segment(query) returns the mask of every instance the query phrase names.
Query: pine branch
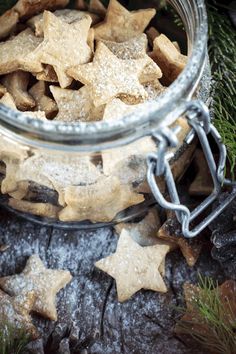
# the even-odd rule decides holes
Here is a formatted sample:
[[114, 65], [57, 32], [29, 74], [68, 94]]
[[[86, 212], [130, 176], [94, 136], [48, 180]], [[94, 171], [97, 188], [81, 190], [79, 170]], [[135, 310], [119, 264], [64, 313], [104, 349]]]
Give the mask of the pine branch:
[[27, 344], [29, 343], [30, 339], [26, 332], [25, 331], [18, 329], [14, 328], [12, 325], [5, 323], [1, 323], [0, 326], [0, 354], [23, 354]]
[[[210, 353], [219, 354], [231, 354], [235, 353], [236, 344], [235, 327], [236, 324], [233, 312], [229, 314], [229, 309], [221, 300], [218, 286], [212, 279], [200, 277], [198, 286], [200, 291], [191, 299], [191, 304], [192, 308], [190, 313], [189, 320], [182, 319], [177, 323], [178, 333], [189, 336], [198, 343], [205, 349], [207, 349]], [[226, 312], [229, 316], [226, 322]], [[186, 311], [181, 310], [182, 314]]]
[[236, 81], [235, 63], [236, 57], [236, 32], [227, 16], [221, 13], [214, 7], [209, 5], [208, 18], [209, 16], [209, 54], [212, 68], [212, 72], [214, 83], [213, 101], [214, 119], [214, 123], [219, 131], [227, 148], [231, 171], [232, 176], [235, 177], [236, 155], [236, 129], [235, 106], [236, 89], [235, 85]]

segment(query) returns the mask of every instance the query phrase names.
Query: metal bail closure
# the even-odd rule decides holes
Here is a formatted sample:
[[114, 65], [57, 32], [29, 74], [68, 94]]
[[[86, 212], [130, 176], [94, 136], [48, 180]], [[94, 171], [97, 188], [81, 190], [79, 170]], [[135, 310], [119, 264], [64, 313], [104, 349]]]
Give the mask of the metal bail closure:
[[[211, 195], [207, 198], [197, 207], [191, 212], [186, 206], [181, 205], [176, 186], [169, 162], [166, 154], [168, 148], [177, 146], [178, 142], [176, 129], [174, 130], [166, 128], [160, 132], [153, 134], [152, 138], [158, 145], [158, 150], [156, 154], [154, 153], [148, 155], [147, 160], [148, 169], [147, 174], [147, 179], [153, 194], [159, 205], [165, 209], [174, 211], [178, 220], [182, 226], [182, 233], [187, 238], [191, 238], [195, 237], [211, 223], [236, 197], [236, 185], [230, 181], [224, 178], [224, 172], [226, 161], [226, 149], [216, 128], [212, 125], [208, 108], [201, 101], [191, 101], [186, 104], [184, 113], [189, 124], [197, 135], [201, 144], [213, 181], [214, 189]], [[217, 199], [222, 189], [222, 185], [232, 185], [232, 191], [226, 200], [215, 209], [201, 222], [190, 231], [190, 223], [192, 222]], [[167, 201], [162, 194], [156, 182], [155, 177], [164, 176], [171, 202]], [[208, 139], [210, 135], [214, 140], [219, 150], [219, 159], [217, 167]]]

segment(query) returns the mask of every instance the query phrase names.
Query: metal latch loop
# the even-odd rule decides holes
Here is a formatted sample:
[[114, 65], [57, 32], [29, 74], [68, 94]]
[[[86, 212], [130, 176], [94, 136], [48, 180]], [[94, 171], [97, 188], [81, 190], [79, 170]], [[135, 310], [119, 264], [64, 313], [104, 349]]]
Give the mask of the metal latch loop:
[[[147, 161], [148, 168], [147, 175], [147, 179], [153, 194], [159, 205], [165, 209], [174, 211], [178, 220], [182, 226], [182, 233], [187, 238], [191, 238], [195, 237], [213, 221], [236, 197], [236, 186], [233, 186], [232, 192], [226, 200], [214, 210], [199, 224], [190, 231], [190, 224], [217, 199], [221, 191], [223, 184], [233, 185], [231, 181], [224, 179], [224, 172], [226, 161], [226, 149], [216, 128], [212, 125], [208, 108], [201, 101], [190, 101], [186, 106], [185, 114], [190, 126], [191, 126], [198, 137], [210, 171], [213, 181], [214, 189], [211, 195], [207, 198], [197, 207], [191, 212], [187, 207], [181, 204], [174, 179], [169, 162], [166, 157], [166, 152], [169, 147], [177, 146], [178, 142], [176, 132], [167, 128], [163, 132], [159, 132], [153, 135], [154, 141], [159, 143], [157, 153], [148, 154]], [[155, 176], [163, 176], [166, 182], [167, 188], [171, 201], [167, 201], [162, 194], [156, 182]], [[219, 159], [217, 166], [208, 140], [208, 135], [212, 136], [219, 150]]]

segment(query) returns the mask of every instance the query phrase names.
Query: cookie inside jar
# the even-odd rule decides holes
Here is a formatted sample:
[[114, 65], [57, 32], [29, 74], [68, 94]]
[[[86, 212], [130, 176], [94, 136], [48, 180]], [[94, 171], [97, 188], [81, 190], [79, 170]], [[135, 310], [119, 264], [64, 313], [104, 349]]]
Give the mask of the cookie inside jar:
[[[157, 8], [161, 4], [157, 0], [154, 7], [148, 7], [146, 2], [140, 2], [140, 8], [134, 9], [133, 4], [122, 4], [116, 0], [105, 2], [99, 0], [83, 1], [53, 0], [34, 3], [26, 0], [20, 0], [0, 17], [0, 103], [18, 115], [23, 114], [39, 121], [68, 124], [106, 122], [110, 124], [127, 116], [131, 116], [145, 109], [145, 103], [157, 100], [177, 78], [184, 69], [188, 59], [180, 48], [185, 45], [166, 35], [163, 29], [158, 28]], [[49, 147], [37, 148], [15, 142], [2, 134], [0, 144], [0, 164], [1, 198], [13, 209], [48, 219], [57, 220], [64, 223], [87, 221], [91, 223], [109, 223], [114, 222], [145, 208], [153, 203], [153, 198], [146, 180], [147, 167], [146, 162], [147, 153], [157, 151], [157, 146], [149, 136], [120, 146], [90, 153], [67, 151], [51, 151]], [[191, 158], [194, 148], [183, 149], [172, 165], [175, 178], [179, 179]], [[190, 129], [184, 117], [179, 119], [175, 124], [181, 127], [178, 137], [180, 142], [178, 151]], [[161, 179], [158, 184], [165, 190], [165, 184]]]

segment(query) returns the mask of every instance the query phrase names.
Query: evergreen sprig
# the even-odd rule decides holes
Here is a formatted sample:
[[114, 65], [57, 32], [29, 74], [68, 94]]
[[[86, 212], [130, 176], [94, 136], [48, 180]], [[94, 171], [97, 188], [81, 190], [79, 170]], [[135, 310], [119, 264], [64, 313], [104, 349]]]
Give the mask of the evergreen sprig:
[[[200, 278], [198, 286], [200, 289], [198, 293], [194, 297], [191, 302], [193, 315], [190, 321], [180, 320], [177, 325], [178, 330], [181, 334], [186, 335], [191, 337], [210, 353], [219, 354], [234, 354], [236, 346], [236, 336], [235, 332], [236, 326], [236, 321], [233, 312], [229, 314], [229, 305], [226, 309], [224, 301], [222, 303], [217, 284], [210, 278]], [[226, 321], [226, 312], [228, 316]], [[185, 312], [181, 309], [183, 313]]]
[[236, 154], [236, 125], [235, 108], [236, 86], [236, 73], [235, 69], [236, 53], [236, 32], [226, 14], [219, 13], [218, 9], [210, 5], [208, 7], [209, 29], [209, 53], [212, 69], [212, 73], [214, 84], [213, 101], [214, 119], [214, 123], [220, 133], [228, 151], [228, 157], [231, 169], [231, 173], [235, 178]]
[[12, 324], [5, 323], [1, 323], [0, 326], [0, 354], [23, 354], [27, 344], [29, 343], [30, 339], [29, 335], [23, 330], [22, 329], [18, 329], [11, 325]]

